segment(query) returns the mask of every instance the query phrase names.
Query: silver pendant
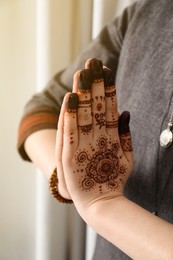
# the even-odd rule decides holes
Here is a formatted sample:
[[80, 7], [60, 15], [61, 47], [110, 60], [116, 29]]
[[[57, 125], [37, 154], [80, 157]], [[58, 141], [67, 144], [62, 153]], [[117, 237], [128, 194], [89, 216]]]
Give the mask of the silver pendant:
[[172, 126], [172, 123], [170, 122], [169, 121], [167, 129], [163, 130], [160, 136], [160, 143], [161, 147], [166, 148], [170, 147], [173, 141], [173, 134], [171, 130]]

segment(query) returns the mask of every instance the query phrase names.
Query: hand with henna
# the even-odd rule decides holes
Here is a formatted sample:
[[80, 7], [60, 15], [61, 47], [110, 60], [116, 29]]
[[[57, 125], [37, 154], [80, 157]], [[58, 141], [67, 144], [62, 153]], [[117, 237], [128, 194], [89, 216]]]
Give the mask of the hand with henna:
[[69, 194], [77, 207], [82, 207], [86, 209], [91, 205], [99, 201], [112, 199], [123, 194], [124, 187], [133, 167], [133, 160], [131, 136], [129, 128], [130, 114], [126, 111], [119, 116], [117, 108], [116, 88], [114, 82], [111, 70], [103, 66], [101, 61], [97, 59], [89, 59], [85, 65], [85, 70], [77, 71], [74, 77], [73, 92], [69, 93], [65, 96], [59, 120], [57, 137], [57, 147], [58, 161], [57, 170], [63, 180], [66, 184]]

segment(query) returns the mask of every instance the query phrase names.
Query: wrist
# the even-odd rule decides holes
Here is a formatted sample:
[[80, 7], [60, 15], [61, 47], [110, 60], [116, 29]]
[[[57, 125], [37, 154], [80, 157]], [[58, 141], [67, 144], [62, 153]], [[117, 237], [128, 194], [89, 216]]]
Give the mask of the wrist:
[[68, 192], [66, 187], [65, 186], [60, 184], [59, 182], [57, 185], [57, 187], [58, 191], [61, 196], [66, 199], [70, 200], [71, 198]]
[[86, 223], [90, 226], [97, 231], [97, 229], [94, 224], [98, 224], [98, 218], [101, 222], [102, 220], [101, 216], [105, 216], [105, 212], [111, 213], [111, 208], [116, 207], [116, 204], [118, 209], [119, 205], [123, 203], [123, 201], [127, 200], [124, 196], [123, 194], [120, 194], [115, 197], [108, 198], [104, 198], [97, 200], [91, 202], [87, 204], [86, 203], [76, 202], [75, 198], [73, 201], [78, 212]]

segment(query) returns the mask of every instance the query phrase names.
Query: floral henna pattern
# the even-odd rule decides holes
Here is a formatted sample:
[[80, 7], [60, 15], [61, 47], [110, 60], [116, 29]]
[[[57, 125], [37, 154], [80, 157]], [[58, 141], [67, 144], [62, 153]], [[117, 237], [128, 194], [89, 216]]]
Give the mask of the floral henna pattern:
[[90, 145], [93, 154], [91, 156], [88, 151], [80, 151], [76, 157], [76, 163], [78, 166], [77, 172], [81, 172], [80, 186], [82, 190], [87, 191], [91, 190], [97, 185], [99, 185], [99, 192], [102, 193], [103, 184], [104, 186], [105, 184], [108, 190], [116, 190], [120, 188], [122, 181], [122, 176], [125, 176], [127, 169], [126, 165], [121, 164], [119, 162], [123, 155], [121, 155], [120, 150], [120, 146], [117, 141], [113, 143], [103, 136], [97, 142], [97, 147], [98, 147], [97, 151]]
[[95, 113], [96, 126], [97, 124], [99, 127], [100, 130], [103, 126], [107, 125], [106, 124], [105, 117], [105, 113]]
[[131, 137], [130, 133], [126, 133], [128, 134], [124, 134], [120, 136], [121, 142], [121, 146], [123, 150], [124, 151], [129, 152], [133, 151], [132, 143], [131, 138]]
[[103, 106], [105, 99], [105, 97], [101, 96], [96, 96], [94, 101], [93, 99], [92, 102], [96, 102], [95, 108], [96, 106], [96, 112], [93, 114], [91, 115], [94, 116], [96, 124], [97, 125], [99, 126], [99, 130], [100, 129], [104, 126], [106, 125], [105, 115], [106, 115], [104, 111], [103, 113]]

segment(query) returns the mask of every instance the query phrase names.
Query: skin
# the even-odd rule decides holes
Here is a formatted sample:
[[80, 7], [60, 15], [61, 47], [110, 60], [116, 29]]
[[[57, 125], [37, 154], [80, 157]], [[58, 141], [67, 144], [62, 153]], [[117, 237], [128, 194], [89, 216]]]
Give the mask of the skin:
[[[46, 130], [41, 130], [36, 132], [32, 134], [26, 139], [25, 144], [25, 149], [29, 157], [35, 166], [42, 171], [47, 179], [49, 180], [53, 171], [53, 170], [57, 164], [58, 159], [58, 155], [55, 153], [56, 141], [57, 132], [56, 130], [48, 129], [44, 129]], [[58, 175], [59, 183], [58, 188], [60, 193], [64, 198], [71, 199], [71, 197], [68, 191], [64, 180], [64, 176], [62, 170]]]
[[[114, 86], [105, 87], [102, 76], [94, 75], [90, 90], [78, 88], [81, 70], [75, 74], [74, 81], [73, 94], [68, 93], [65, 97], [61, 111], [57, 136], [58, 173], [64, 176], [64, 181], [71, 197], [79, 213], [84, 220], [101, 235], [118, 247], [133, 259], [173, 259], [173, 249], [172, 245], [173, 237], [173, 226], [157, 217], [125, 198], [123, 192], [125, 184], [131, 172], [133, 165], [133, 157], [130, 132], [126, 124], [123, 126], [125, 134], [118, 130], [119, 116], [117, 108], [117, 104], [116, 95], [109, 93], [116, 93]], [[86, 64], [86, 69], [93, 70], [89, 60]], [[78, 97], [78, 103], [76, 106], [76, 94]], [[92, 102], [82, 102], [92, 100]]]
[[44, 130], [42, 130], [35, 132], [29, 136], [28, 137], [25, 142], [25, 149], [29, 157], [36, 167], [38, 167], [45, 175], [48, 179], [50, 178], [52, 171], [55, 167], [56, 163], [55, 151], [56, 135], [56, 130], [48, 129]]

